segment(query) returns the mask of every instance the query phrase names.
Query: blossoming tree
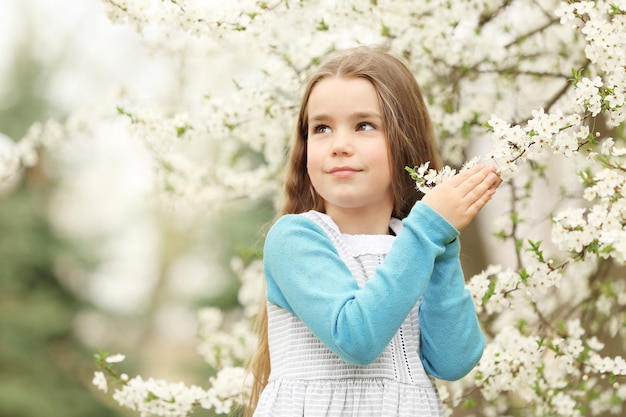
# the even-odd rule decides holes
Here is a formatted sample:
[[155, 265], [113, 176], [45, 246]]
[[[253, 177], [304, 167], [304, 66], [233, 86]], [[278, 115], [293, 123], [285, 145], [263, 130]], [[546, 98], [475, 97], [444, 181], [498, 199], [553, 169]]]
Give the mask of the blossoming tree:
[[[438, 0], [419, 2], [393, 0], [206, 1], [180, 0], [101, 0], [111, 21], [134, 26], [155, 53], [177, 57], [182, 75], [206, 68], [205, 77], [211, 77], [211, 63], [217, 56], [237, 55], [239, 69], [230, 88], [217, 92], [182, 87], [180, 100], [144, 103], [131, 93], [116, 97], [103, 112], [76, 116], [67, 123], [36, 126], [10, 153], [4, 153], [1, 177], [30, 163], [38, 147], [53, 147], [69, 135], [86, 134], [105, 119], [123, 119], [130, 134], [152, 152], [158, 196], [165, 206], [219, 207], [237, 200], [278, 197], [282, 166], [302, 81], [328, 51], [357, 44], [379, 44], [405, 59], [425, 91], [447, 168], [437, 174], [426, 166], [406, 168], [423, 191], [454, 171], [480, 160], [496, 164], [506, 182], [489, 209], [497, 220], [483, 225], [484, 241], [493, 248], [483, 271], [467, 280], [489, 342], [480, 363], [469, 376], [455, 383], [442, 383], [440, 391], [449, 415], [462, 412], [488, 416], [544, 416], [623, 415], [626, 398], [626, 273], [626, 1]], [[94, 383], [104, 390], [114, 382], [113, 399], [142, 415], [186, 416], [203, 407], [227, 415], [242, 401], [243, 363], [253, 345], [251, 327], [263, 274], [260, 261], [232, 261], [242, 281], [239, 300], [245, 313], [241, 322], [224, 328], [221, 311], [207, 308], [199, 312], [202, 355], [219, 373], [202, 387], [121, 374], [116, 367], [123, 356], [100, 354]]]

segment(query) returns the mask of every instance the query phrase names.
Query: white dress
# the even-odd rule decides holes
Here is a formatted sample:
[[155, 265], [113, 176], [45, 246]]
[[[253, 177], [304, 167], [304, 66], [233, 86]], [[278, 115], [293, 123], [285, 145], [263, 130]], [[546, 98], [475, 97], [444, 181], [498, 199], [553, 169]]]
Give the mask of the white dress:
[[[426, 374], [419, 355], [420, 339], [417, 305], [412, 311], [379, 358], [368, 366], [348, 365], [314, 336], [300, 319], [281, 307], [268, 303], [269, 340], [271, 363], [271, 375], [255, 412], [255, 417], [305, 416], [309, 417], [334, 416], [444, 417], [442, 404], [432, 378]], [[329, 216], [314, 211], [302, 214], [320, 225], [327, 234], [360, 286], [373, 276], [375, 269], [381, 264], [396, 237], [389, 235], [343, 235]], [[402, 228], [402, 222], [393, 218], [390, 226], [397, 236]]]

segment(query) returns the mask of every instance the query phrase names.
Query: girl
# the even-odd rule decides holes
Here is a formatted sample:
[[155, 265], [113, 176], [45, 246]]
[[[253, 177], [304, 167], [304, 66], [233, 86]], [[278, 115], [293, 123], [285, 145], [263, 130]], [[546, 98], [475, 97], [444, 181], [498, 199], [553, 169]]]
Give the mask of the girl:
[[247, 415], [274, 417], [298, 416], [443, 416], [442, 406], [432, 377], [453, 381], [465, 376], [482, 356], [484, 341], [460, 266], [458, 234], [492, 196], [501, 180], [492, 167], [479, 166], [463, 172], [420, 196], [404, 167], [431, 161], [431, 167], [439, 168], [430, 119], [419, 87], [406, 65], [388, 54], [365, 46], [333, 55], [311, 78], [304, 92], [287, 171], [286, 199], [279, 219], [267, 234], [264, 252], [267, 308], [259, 318], [260, 348], [250, 367], [256, 379]]

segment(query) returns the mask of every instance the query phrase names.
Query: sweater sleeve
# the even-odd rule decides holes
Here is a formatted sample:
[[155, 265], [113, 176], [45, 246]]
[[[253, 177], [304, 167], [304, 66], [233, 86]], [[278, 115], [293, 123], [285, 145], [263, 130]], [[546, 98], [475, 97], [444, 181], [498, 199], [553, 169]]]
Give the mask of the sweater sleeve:
[[460, 245], [458, 239], [448, 245], [444, 253], [437, 258], [429, 285], [423, 295], [419, 310], [419, 317], [421, 336], [421, 356], [424, 367], [430, 374], [440, 379], [449, 380], [456, 380], [461, 378], [471, 371], [481, 358], [484, 348], [485, 340], [480, 328], [470, 293], [465, 287], [464, 277], [459, 260]]
[[346, 362], [358, 365], [366, 365], [377, 359], [388, 344], [427, 287], [437, 258], [445, 253], [447, 243], [455, 239], [459, 232], [425, 204], [418, 202], [403, 221], [404, 227], [374, 277], [361, 288], [324, 231], [316, 224], [303, 216], [285, 215], [272, 227], [265, 242], [264, 259], [268, 301], [285, 309], [300, 318], [319, 339]]

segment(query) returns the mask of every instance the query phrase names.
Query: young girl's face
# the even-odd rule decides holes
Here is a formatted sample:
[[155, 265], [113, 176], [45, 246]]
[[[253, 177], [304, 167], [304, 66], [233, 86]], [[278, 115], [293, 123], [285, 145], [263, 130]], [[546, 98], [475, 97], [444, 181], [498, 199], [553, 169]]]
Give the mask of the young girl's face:
[[344, 78], [336, 76], [324, 79], [316, 84], [311, 92], [308, 103], [307, 169], [312, 185], [324, 201], [326, 213], [332, 217], [335, 210], [374, 210], [378, 213], [391, 215], [393, 204], [391, 181], [391, 170], [387, 139], [383, 131], [383, 115], [375, 88], [369, 81], [363, 78]]

